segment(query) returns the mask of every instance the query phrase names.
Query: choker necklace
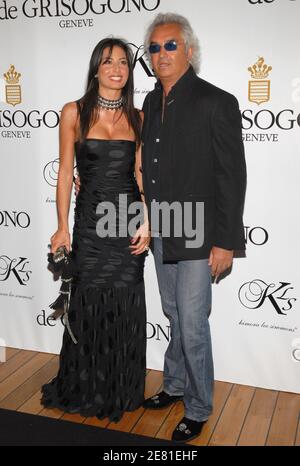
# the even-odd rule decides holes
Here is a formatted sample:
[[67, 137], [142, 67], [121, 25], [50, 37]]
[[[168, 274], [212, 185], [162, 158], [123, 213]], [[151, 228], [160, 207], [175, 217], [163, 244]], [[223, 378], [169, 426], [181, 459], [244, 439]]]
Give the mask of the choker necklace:
[[123, 99], [122, 95], [119, 99], [115, 100], [110, 100], [98, 95], [97, 100], [97, 102], [98, 106], [104, 109], [109, 110], [115, 110], [121, 108], [123, 105]]

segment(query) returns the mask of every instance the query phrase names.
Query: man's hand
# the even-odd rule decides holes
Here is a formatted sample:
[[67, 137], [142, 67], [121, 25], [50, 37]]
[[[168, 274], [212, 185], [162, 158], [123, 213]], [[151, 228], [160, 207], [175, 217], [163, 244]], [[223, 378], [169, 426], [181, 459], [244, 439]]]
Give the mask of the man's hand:
[[77, 196], [79, 194], [81, 183], [80, 184], [80, 179], [79, 175], [75, 176], [74, 176], [73, 180], [75, 184], [75, 195]]
[[131, 244], [129, 247], [131, 250], [131, 254], [136, 255], [138, 255], [148, 250], [149, 248], [150, 239], [151, 239], [149, 228], [149, 224], [150, 223], [146, 222], [140, 226], [131, 240]]
[[216, 278], [226, 270], [232, 266], [233, 258], [233, 250], [228, 250], [214, 246], [211, 250], [208, 264], [211, 268], [211, 274]]

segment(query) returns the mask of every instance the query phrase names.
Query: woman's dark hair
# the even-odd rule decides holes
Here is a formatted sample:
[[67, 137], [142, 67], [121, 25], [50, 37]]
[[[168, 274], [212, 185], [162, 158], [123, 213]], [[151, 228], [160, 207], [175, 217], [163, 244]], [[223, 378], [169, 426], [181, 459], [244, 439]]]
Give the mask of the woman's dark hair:
[[111, 55], [114, 46], [120, 47], [125, 53], [129, 69], [129, 74], [127, 82], [122, 90], [123, 102], [122, 113], [124, 113], [130, 126], [133, 130], [135, 135], [137, 145], [139, 146], [141, 141], [141, 119], [138, 111], [134, 107], [133, 98], [134, 94], [133, 73], [133, 54], [129, 46], [124, 40], [117, 38], [105, 38], [98, 43], [94, 49], [90, 61], [87, 82], [86, 93], [79, 99], [78, 104], [80, 119], [80, 140], [84, 139], [92, 125], [95, 123], [97, 116], [96, 107], [97, 109], [97, 101], [99, 86], [98, 80], [96, 75], [103, 56], [103, 53], [106, 48], [110, 48], [110, 53]]

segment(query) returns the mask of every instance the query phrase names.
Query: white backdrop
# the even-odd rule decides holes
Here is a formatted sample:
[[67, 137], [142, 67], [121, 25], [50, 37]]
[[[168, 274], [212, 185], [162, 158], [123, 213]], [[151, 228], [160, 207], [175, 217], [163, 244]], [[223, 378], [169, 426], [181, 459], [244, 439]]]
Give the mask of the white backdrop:
[[[48, 0], [0, 0], [0, 142], [1, 146], [0, 263], [0, 337], [8, 346], [41, 351], [59, 353], [63, 329], [61, 323], [47, 319], [50, 313], [48, 306], [56, 297], [59, 287], [47, 269], [47, 243], [56, 226], [55, 190], [58, 166], [58, 125], [60, 110], [65, 102], [75, 100], [83, 94], [90, 55], [97, 42], [107, 35], [123, 36], [132, 43], [136, 52], [135, 83], [136, 106], [141, 107], [145, 94], [153, 88], [155, 80], [145, 66], [142, 45], [145, 27], [158, 12], [174, 11], [185, 15], [191, 22], [201, 42], [201, 77], [233, 93], [238, 98], [243, 116], [243, 129], [248, 170], [248, 186], [244, 219], [247, 244], [247, 258], [236, 258], [232, 273], [218, 284], [213, 285], [213, 308], [211, 319], [216, 379], [285, 391], [300, 392], [300, 351], [299, 276], [298, 271], [300, 224], [298, 215], [299, 189], [300, 64], [298, 22], [300, 15], [300, 1], [296, 0], [197, 0]], [[162, 314], [152, 257], [148, 258], [146, 269], [148, 354], [147, 367], [161, 370], [169, 333], [168, 321]], [[262, 65], [253, 78], [248, 70], [259, 60]], [[266, 77], [263, 64], [272, 68]], [[70, 218], [72, 224], [74, 197]]]

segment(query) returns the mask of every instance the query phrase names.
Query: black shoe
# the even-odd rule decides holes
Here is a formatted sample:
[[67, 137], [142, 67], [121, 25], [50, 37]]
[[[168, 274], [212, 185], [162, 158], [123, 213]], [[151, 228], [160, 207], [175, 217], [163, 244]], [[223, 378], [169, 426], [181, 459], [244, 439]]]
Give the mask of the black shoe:
[[200, 434], [203, 427], [206, 421], [196, 421], [183, 417], [183, 419], [179, 422], [172, 435], [172, 441], [180, 443], [182, 443], [186, 442], [195, 438]]
[[161, 391], [161, 392], [154, 396], [145, 400], [143, 404], [143, 407], [147, 409], [161, 409], [166, 407], [178, 401], [178, 400], [182, 400], [184, 398], [181, 396], [173, 396], [169, 395], [163, 391]]

